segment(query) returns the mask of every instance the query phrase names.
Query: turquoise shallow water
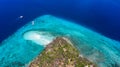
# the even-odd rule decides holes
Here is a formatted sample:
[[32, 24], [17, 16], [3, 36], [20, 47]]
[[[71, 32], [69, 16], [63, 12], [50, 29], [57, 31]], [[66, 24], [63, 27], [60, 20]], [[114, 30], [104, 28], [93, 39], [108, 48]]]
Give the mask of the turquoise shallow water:
[[30, 22], [17, 31], [17, 32], [1, 43], [0, 50], [0, 66], [3, 67], [8, 67], [6, 66], [13, 67], [21, 67], [26, 65], [34, 58], [46, 47], [45, 45], [52, 41], [55, 38], [59, 36], [65, 37], [69, 39], [79, 51], [83, 56], [87, 58], [91, 61], [98, 65], [98, 67], [120, 67], [120, 42], [110, 39], [100, 34], [83, 27], [83, 26], [78, 25], [73, 22], [67, 21], [63, 19], [60, 19], [50, 15], [44, 15], [44, 16], [36, 18], [36, 19]]

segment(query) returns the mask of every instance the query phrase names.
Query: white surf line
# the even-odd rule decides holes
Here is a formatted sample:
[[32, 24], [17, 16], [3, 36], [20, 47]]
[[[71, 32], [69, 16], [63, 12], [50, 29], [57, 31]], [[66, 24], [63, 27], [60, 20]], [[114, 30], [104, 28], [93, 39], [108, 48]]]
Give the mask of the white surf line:
[[72, 42], [67, 38], [66, 37], [62, 37], [63, 39], [73, 46]]

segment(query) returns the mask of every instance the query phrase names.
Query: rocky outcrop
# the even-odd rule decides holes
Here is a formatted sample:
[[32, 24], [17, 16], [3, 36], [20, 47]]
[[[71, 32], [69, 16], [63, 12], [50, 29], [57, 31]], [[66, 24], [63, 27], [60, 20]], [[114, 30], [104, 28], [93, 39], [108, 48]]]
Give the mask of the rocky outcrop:
[[29, 67], [96, 67], [93, 63], [88, 60], [81, 55], [80, 54], [77, 49], [68, 42], [67, 39], [58, 37], [59, 38], [56, 38], [53, 42], [49, 44], [43, 52], [37, 57], [29, 64]]

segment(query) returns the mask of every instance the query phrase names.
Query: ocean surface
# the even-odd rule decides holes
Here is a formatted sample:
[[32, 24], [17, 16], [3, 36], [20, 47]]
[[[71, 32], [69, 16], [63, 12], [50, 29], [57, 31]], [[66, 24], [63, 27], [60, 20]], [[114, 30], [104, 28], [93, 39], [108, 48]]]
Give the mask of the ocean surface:
[[[64, 37], [68, 39], [77, 50], [78, 48], [78, 50], [83, 57], [94, 63], [99, 67], [120, 67], [120, 42], [110, 39], [104, 36], [89, 29], [77, 24], [75, 24], [75, 22], [68, 21], [51, 15], [44, 15], [39, 17], [38, 17], [22, 27], [15, 33], [3, 42], [0, 45], [1, 45], [0, 50], [0, 67], [28, 67], [30, 62], [42, 52], [48, 44], [52, 42], [56, 37]], [[30, 24], [34, 21], [35, 24]]]
[[[39, 16], [46, 14], [49, 14], [63, 18], [73, 21], [74, 21], [78, 24], [80, 24], [93, 30], [112, 39], [118, 40], [120, 41], [120, 6], [120, 1], [118, 0], [0, 0], [0, 42], [1, 42], [9, 36], [15, 32], [21, 27], [30, 21], [34, 19]], [[22, 18], [19, 17], [22, 16]]]

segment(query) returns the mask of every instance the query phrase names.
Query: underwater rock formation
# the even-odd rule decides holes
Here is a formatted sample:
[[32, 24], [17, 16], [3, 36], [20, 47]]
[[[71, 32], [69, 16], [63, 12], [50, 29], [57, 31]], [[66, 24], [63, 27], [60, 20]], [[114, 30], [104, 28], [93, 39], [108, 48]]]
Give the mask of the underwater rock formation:
[[[110, 39], [102, 35], [84, 27], [80, 25], [76, 24], [73, 22], [67, 21], [63, 19], [57, 18], [53, 16], [49, 15], [46, 15], [39, 17], [32, 21], [27, 24], [20, 29], [15, 33], [0, 44], [0, 66], [3, 67], [8, 66], [15, 62], [21, 64], [15, 64], [11, 67], [15, 67], [15, 66], [19, 67], [23, 66], [27, 64], [36, 57], [40, 54], [47, 45], [49, 43], [55, 39], [57, 37], [64, 37], [70, 40], [71, 44], [72, 42], [73, 44], [80, 53], [82, 55], [86, 58], [94, 63], [99, 67], [120, 67], [120, 42]], [[31, 23], [34, 21], [34, 24]], [[20, 65], [22, 66], [19, 66]]]

